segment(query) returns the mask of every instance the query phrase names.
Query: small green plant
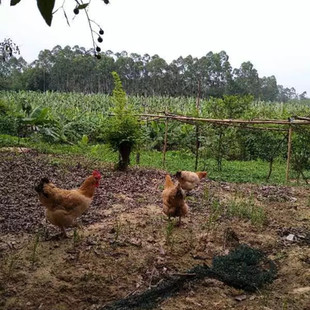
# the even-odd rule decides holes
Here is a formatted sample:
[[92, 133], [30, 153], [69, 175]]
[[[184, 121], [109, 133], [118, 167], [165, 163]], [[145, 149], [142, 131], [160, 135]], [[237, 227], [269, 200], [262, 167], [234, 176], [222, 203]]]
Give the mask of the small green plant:
[[287, 298], [284, 298], [283, 302], [282, 300], [282, 310], [286, 310], [289, 309], [288, 306], [288, 302]]
[[40, 235], [41, 235], [40, 231], [36, 233], [33, 245], [31, 254], [30, 258], [31, 264], [33, 269], [34, 267], [34, 265], [37, 260], [37, 252], [40, 239]]
[[173, 231], [175, 226], [174, 222], [169, 219], [167, 224], [166, 227], [165, 232], [166, 244], [168, 245], [172, 245], [173, 243]]
[[88, 145], [89, 139], [87, 135], [83, 135], [81, 139], [78, 143], [81, 148], [84, 148]]
[[206, 187], [204, 190], [203, 195], [203, 199], [205, 202], [209, 202], [210, 200], [210, 189]]
[[114, 233], [115, 233], [113, 243], [115, 244], [117, 243], [120, 236], [121, 231], [122, 227], [122, 224], [120, 220], [118, 218], [115, 223], [115, 225], [113, 229]]
[[263, 226], [265, 223], [267, 218], [265, 212], [263, 208], [256, 205], [253, 199], [233, 199], [229, 201], [228, 201], [227, 205], [226, 214], [229, 216], [235, 216], [240, 218], [249, 219], [253, 225], [258, 226]]
[[219, 201], [220, 200], [213, 199], [215, 200], [212, 200], [210, 208], [210, 214], [207, 221], [204, 225], [203, 228], [207, 230], [208, 231], [212, 231], [216, 226], [220, 217], [221, 217], [222, 213], [222, 207]]
[[15, 268], [17, 262], [21, 254], [21, 252], [18, 253], [10, 255], [7, 259], [7, 266], [5, 274], [9, 280], [11, 278]]
[[188, 242], [189, 248], [191, 251], [194, 247], [195, 241], [195, 234], [193, 228], [189, 228], [188, 231], [188, 240], [187, 238]]

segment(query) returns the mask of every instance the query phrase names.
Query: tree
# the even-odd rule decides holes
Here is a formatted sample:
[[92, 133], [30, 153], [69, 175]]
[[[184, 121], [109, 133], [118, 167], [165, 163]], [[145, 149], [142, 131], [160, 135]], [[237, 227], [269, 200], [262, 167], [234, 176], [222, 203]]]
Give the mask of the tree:
[[261, 89], [261, 99], [264, 101], [276, 101], [279, 91], [277, 86], [277, 82], [275, 76], [271, 76], [269, 77], [264, 77], [260, 79]]
[[124, 89], [125, 89], [127, 93], [132, 89], [132, 85], [135, 78], [133, 70], [134, 64], [134, 60], [130, 57], [128, 57], [128, 55], [126, 51], [122, 51], [118, 56], [119, 56], [116, 61], [115, 64], [117, 72], [122, 80], [123, 82]]
[[281, 102], [286, 102], [293, 99], [297, 99], [298, 97], [296, 93], [296, 92], [295, 88], [287, 88], [289, 87], [284, 88], [282, 85], [278, 85], [278, 96], [277, 100]]
[[24, 73], [27, 67], [27, 63], [26, 62], [22, 57], [17, 58], [13, 57], [12, 57], [8, 59], [8, 60], [0, 62], [0, 90], [5, 89], [10, 90], [8, 89], [15, 90], [20, 90], [25, 88], [25, 86], [23, 82], [24, 80]]
[[140, 126], [137, 118], [134, 116], [132, 108], [128, 105], [127, 101], [126, 94], [123, 89], [121, 81], [118, 74], [116, 72], [112, 72], [113, 77], [115, 86], [113, 92], [112, 97], [112, 101], [114, 106], [112, 110], [114, 114], [108, 121], [105, 130], [105, 138], [112, 148], [114, 150], [119, 152], [119, 160], [117, 165], [117, 169], [122, 171], [126, 170], [129, 164], [130, 160], [130, 154], [133, 148], [137, 143], [140, 136]]
[[114, 58], [109, 55], [114, 54], [110, 51], [105, 52], [107, 53], [102, 54], [102, 56], [100, 60], [96, 62], [96, 72], [98, 88], [98, 92], [101, 92], [109, 94], [112, 92], [113, 86], [113, 78], [111, 74], [111, 72], [116, 71]]
[[299, 100], [303, 100], [307, 99], [307, 92], [306, 91], [302, 92], [299, 96]]
[[148, 73], [148, 77], [150, 78], [150, 85], [151, 95], [158, 95], [162, 94], [163, 91], [164, 93], [165, 83], [165, 78], [168, 66], [168, 65], [164, 59], [155, 54], [155, 55], [151, 57], [151, 59], [146, 65], [146, 69]]
[[306, 177], [303, 172], [310, 169], [310, 150], [309, 146], [310, 142], [310, 129], [305, 126], [299, 126], [296, 128], [294, 128], [292, 147], [292, 159], [291, 157], [292, 165], [292, 170], [297, 173], [297, 183], [298, 182], [301, 175], [308, 185], [308, 182]]
[[[249, 107], [253, 100], [253, 96], [248, 95], [244, 96], [232, 96], [224, 95], [223, 98], [211, 98], [207, 103], [205, 109], [209, 111], [211, 118], [240, 118]], [[222, 170], [222, 162], [225, 157], [227, 158], [230, 154], [229, 154], [234, 148], [233, 144], [235, 140], [233, 136], [236, 130], [231, 128], [226, 127], [221, 125], [214, 125], [213, 133], [211, 134], [214, 140], [213, 142], [215, 146], [211, 151], [217, 162], [219, 172]]]
[[274, 76], [260, 78], [250, 62], [243, 63], [240, 68], [232, 70], [228, 56], [224, 50], [219, 53], [210, 52], [201, 58], [195, 58], [190, 55], [184, 58], [180, 57], [169, 64], [158, 55], [151, 56], [147, 54], [142, 56], [135, 53], [128, 54], [125, 50], [118, 54], [108, 51], [100, 53], [100, 60], [94, 59], [92, 49], [87, 50], [83, 47], [56, 46], [51, 50], [44, 50], [40, 52], [38, 59], [29, 65], [25, 63], [22, 71], [14, 65], [20, 62], [13, 56], [6, 61], [0, 61], [0, 89], [27, 89], [44, 91], [51, 90], [68, 92], [73, 91], [88, 93], [102, 92], [110, 95], [113, 90], [113, 79], [111, 73], [114, 71], [118, 73], [125, 91], [129, 95], [155, 96], [154, 95], [175, 97], [179, 96], [207, 98], [213, 97], [221, 98], [225, 95], [236, 95], [253, 94], [255, 98], [267, 101], [280, 101], [285, 102], [292, 99], [299, 100], [306, 99], [306, 92], [298, 95], [294, 88], [285, 88], [278, 84]]
[[207, 82], [206, 87], [207, 85], [207, 96], [220, 97], [224, 95], [227, 87], [228, 81], [231, 76], [231, 66], [228, 60], [229, 58], [225, 51], [221, 51], [220, 53], [216, 53], [210, 52], [206, 55], [206, 62], [208, 75]]
[[[48, 90], [50, 86], [50, 82], [51, 78], [50, 79], [52, 69], [55, 63], [55, 58], [51, 51], [46, 49], [39, 53], [38, 59], [33, 62], [27, 73], [29, 77], [30, 81], [27, 81], [27, 85], [28, 85], [27, 89], [35, 90], [40, 89], [38, 90], [44, 91]], [[36, 85], [40, 85], [40, 87], [36, 88], [35, 84]]]
[[[91, 2], [91, 0], [87, 3], [84, 3], [80, 0], [71, 0], [73, 4], [72, 8], [75, 15], [78, 15], [80, 11], [84, 11], [86, 15], [91, 33], [94, 54], [99, 60], [101, 57], [100, 53], [101, 49], [97, 44], [103, 42], [102, 36], [104, 32], [99, 24], [92, 20], [89, 16], [88, 12], [88, 8]], [[51, 27], [53, 16], [57, 11], [62, 10], [64, 14], [69, 26], [69, 21], [66, 12], [64, 8], [64, 2], [60, 7], [55, 10], [54, 9], [55, 4], [56, 0], [37, 0], [37, 5], [40, 12], [47, 25]], [[10, 5], [14, 6], [22, 0], [11, 0]], [[109, 4], [109, 0], [103, 0], [105, 4]], [[94, 30], [94, 26], [99, 29], [96, 31]], [[95, 35], [98, 38], [95, 41]], [[1, 5], [1, 0], [0, 3]]]
[[243, 95], [248, 95], [246, 94], [252, 95], [256, 98], [258, 98], [260, 94], [260, 82], [257, 71], [254, 67], [252, 63], [248, 61], [241, 64], [241, 67], [238, 69], [234, 69], [233, 73], [235, 78], [236, 93]]

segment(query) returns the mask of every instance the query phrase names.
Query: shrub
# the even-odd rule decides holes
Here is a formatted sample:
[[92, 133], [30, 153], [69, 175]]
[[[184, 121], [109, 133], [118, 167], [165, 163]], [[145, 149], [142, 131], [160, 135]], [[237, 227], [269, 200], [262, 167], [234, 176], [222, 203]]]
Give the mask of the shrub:
[[122, 170], [126, 170], [129, 164], [130, 154], [134, 146], [138, 143], [141, 133], [140, 125], [137, 118], [134, 116], [132, 108], [128, 105], [126, 95], [123, 89], [121, 81], [117, 73], [113, 71], [112, 75], [113, 75], [115, 87], [113, 91], [112, 97], [112, 101], [114, 106], [110, 111], [115, 115], [108, 118], [106, 123], [104, 135], [105, 139], [109, 144], [113, 150], [119, 152], [119, 160], [117, 165], [117, 169]]

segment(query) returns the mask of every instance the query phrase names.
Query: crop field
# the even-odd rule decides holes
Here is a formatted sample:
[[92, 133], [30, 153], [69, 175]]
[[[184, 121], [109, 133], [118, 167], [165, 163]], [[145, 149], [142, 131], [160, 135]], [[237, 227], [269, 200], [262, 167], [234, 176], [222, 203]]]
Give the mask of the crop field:
[[[161, 154], [163, 149], [165, 132], [165, 121], [143, 118], [141, 122], [141, 135], [134, 151], [141, 153], [141, 165], [163, 168], [174, 173], [178, 169], [194, 170], [195, 166], [195, 147], [198, 140], [200, 145], [199, 150], [198, 170], [208, 169], [217, 180], [252, 182], [278, 184], [285, 182], [285, 170], [287, 151], [287, 131], [274, 131], [253, 130], [205, 124], [199, 125], [198, 136], [194, 125], [170, 120], [167, 130], [167, 159], [164, 168]], [[27, 145], [48, 152], [75, 152], [107, 161], [115, 161], [116, 155], [106, 147], [105, 133], [113, 104], [110, 96], [99, 94], [86, 95], [75, 93], [59, 93], [47, 92], [43, 94], [35, 92], [9, 92], [1, 91], [0, 96], [0, 146], [23, 146]], [[310, 115], [310, 106], [308, 102], [271, 103], [254, 101], [249, 97], [230, 96], [223, 99], [200, 100], [200, 116], [207, 118], [237, 118], [246, 120], [255, 119], [286, 119], [295, 115], [304, 116]], [[196, 98], [146, 97], [135, 97], [129, 96], [128, 101], [135, 113], [149, 113], [156, 114], [164, 111], [191, 116], [197, 116]], [[309, 126], [300, 126], [293, 129], [292, 161], [290, 174], [292, 179], [301, 178], [300, 170], [308, 177], [309, 164], [306, 159], [310, 157], [308, 148], [303, 147], [310, 142]], [[267, 181], [270, 165], [273, 171]], [[287, 126], [272, 126], [286, 130]], [[134, 157], [130, 162], [135, 163]]]

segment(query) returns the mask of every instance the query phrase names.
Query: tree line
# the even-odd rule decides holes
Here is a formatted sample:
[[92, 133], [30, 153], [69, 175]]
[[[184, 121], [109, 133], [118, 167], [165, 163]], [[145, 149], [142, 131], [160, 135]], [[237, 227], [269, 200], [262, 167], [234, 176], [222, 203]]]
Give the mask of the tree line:
[[226, 95], [251, 95], [256, 99], [266, 101], [279, 101], [284, 102], [294, 99], [306, 99], [306, 91], [299, 95], [294, 88], [288, 88], [277, 84], [276, 76], [262, 77], [261, 78], [251, 62], [243, 62], [239, 68], [232, 68], [227, 53], [223, 51], [216, 53], [210, 52], [200, 58], [190, 56], [180, 57], [169, 64], [162, 58], [156, 54], [152, 56], [148, 54], [140, 55], [136, 53], [129, 54], [125, 51], [115, 53], [111, 51], [101, 52], [99, 59], [93, 57], [93, 51], [77, 46], [72, 47], [68, 46], [63, 48], [59, 45], [50, 50], [46, 49], [40, 52], [37, 59], [29, 64], [21, 57], [11, 57], [0, 62], [0, 90], [20, 90], [100, 93], [111, 94], [114, 86], [112, 72], [117, 72], [123, 84], [124, 90], [128, 95], [151, 96], [179, 96], [207, 98], [212, 97], [220, 98]]

